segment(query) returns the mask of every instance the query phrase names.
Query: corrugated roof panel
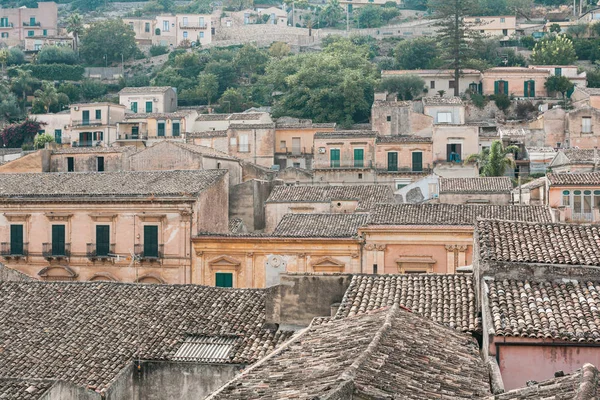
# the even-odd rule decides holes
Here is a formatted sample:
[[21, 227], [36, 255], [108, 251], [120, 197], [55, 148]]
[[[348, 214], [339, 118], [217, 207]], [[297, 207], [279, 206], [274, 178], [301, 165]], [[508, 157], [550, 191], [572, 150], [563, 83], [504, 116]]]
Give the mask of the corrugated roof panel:
[[173, 361], [188, 361], [212, 363], [229, 362], [229, 356], [238, 339], [237, 337], [219, 336], [194, 336], [188, 336], [184, 342], [173, 357]]

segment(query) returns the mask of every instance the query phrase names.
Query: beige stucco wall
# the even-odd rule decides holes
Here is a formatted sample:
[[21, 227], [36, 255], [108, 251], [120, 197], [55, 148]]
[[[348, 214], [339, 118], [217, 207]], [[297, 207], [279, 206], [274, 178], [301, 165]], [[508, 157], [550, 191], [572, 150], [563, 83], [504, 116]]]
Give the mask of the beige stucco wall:
[[424, 113], [432, 118], [434, 124], [439, 124], [438, 113], [443, 112], [447, 112], [451, 113], [452, 117], [451, 124], [465, 124], [465, 107], [462, 105], [425, 105], [424, 108]]
[[192, 138], [192, 144], [210, 147], [225, 153], [228, 153], [229, 149], [229, 141], [227, 137], [213, 137], [209, 138]]
[[478, 126], [473, 126], [439, 125], [434, 126], [433, 141], [433, 161], [447, 161], [447, 144], [452, 143], [458, 143], [462, 144], [462, 149], [461, 160], [464, 160], [468, 156], [479, 152], [478, 133]]
[[59, 113], [57, 114], [43, 114], [33, 115], [31, 118], [44, 124], [41, 128], [44, 132], [55, 136], [56, 129], [61, 131], [61, 140], [66, 143], [70, 143], [71, 132], [70, 127], [70, 123], [71, 117], [70, 113]]
[[[354, 149], [364, 149], [364, 158], [363, 165], [366, 167], [374, 163], [375, 141], [376, 137], [363, 137], [341, 138], [336, 137], [334, 138], [316, 138], [314, 142], [314, 161], [313, 168], [330, 168], [330, 153], [331, 149], [340, 149], [340, 167], [354, 167]], [[319, 149], [325, 148], [324, 153]]]
[[[195, 42], [199, 42], [204, 45], [212, 42], [211, 26], [212, 27], [211, 15], [197, 14], [177, 14], [177, 43], [181, 44], [186, 38], [190, 43]], [[187, 18], [187, 27], [184, 22], [184, 18]], [[203, 37], [199, 37], [202, 32]], [[185, 34], [187, 31], [187, 38]]]
[[137, 102], [137, 107], [138, 113], [146, 113], [146, 102], [152, 102], [152, 113], [164, 113], [175, 112], [177, 109], [177, 95], [172, 88], [163, 93], [149, 93], [145, 94], [141, 93], [131, 94], [124, 93], [119, 95], [119, 103], [129, 109], [131, 109], [131, 105], [133, 102]]
[[412, 153], [416, 151], [422, 152], [422, 161], [424, 169], [431, 168], [433, 167], [433, 160], [432, 143], [396, 143], [398, 144], [377, 143], [375, 151], [375, 167], [378, 169], [382, 169], [386, 170], [388, 167], [388, 152], [398, 152], [398, 169], [412, 169]]
[[[229, 147], [228, 154], [246, 161], [270, 168], [274, 164], [275, 134], [275, 128], [254, 128], [250, 124], [248, 128], [240, 129], [228, 129]], [[243, 150], [240, 145], [240, 136], [246, 135], [248, 139], [248, 151], [239, 151]], [[231, 138], [235, 138], [235, 144], [232, 144]]]
[[[13, 26], [5, 28], [0, 28], [0, 32], [8, 33], [9, 38], [0, 38], [0, 43], [4, 43], [10, 46], [22, 44], [26, 36], [43, 36], [45, 30], [47, 36], [55, 36], [59, 33], [57, 24], [58, 18], [58, 11], [57, 4], [53, 2], [39, 2], [37, 8], [0, 8], [0, 17], [8, 17], [8, 22]], [[23, 24], [29, 24], [32, 17], [34, 17], [39, 26], [26, 26]], [[34, 32], [34, 35], [29, 35], [30, 30]]]
[[382, 135], [415, 135], [424, 136], [431, 135], [432, 130], [433, 120], [430, 116], [415, 112], [408, 106], [402, 106], [389, 102], [374, 102], [371, 112], [371, 117], [372, 129], [378, 132]]
[[508, 81], [508, 94], [520, 97], [524, 97], [524, 82], [531, 80], [535, 81], [535, 97], [547, 96], [548, 94], [544, 86], [546, 80], [550, 75], [548, 72], [523, 68], [517, 68], [516, 70], [508, 72], [508, 68], [501, 68], [500, 71], [487, 70], [484, 72], [483, 83], [483, 94], [488, 95], [493, 95], [495, 89], [494, 82], [501, 80]]
[[[135, 33], [135, 38], [138, 43], [147, 45], [152, 43], [156, 27], [156, 20], [149, 18], [124, 18], [123, 22], [131, 27]], [[146, 24], [148, 24], [149, 29], [146, 33]]]
[[127, 153], [121, 152], [117, 153], [87, 153], [79, 154], [75, 153], [69, 154], [52, 154], [50, 157], [50, 172], [68, 172], [68, 157], [73, 157], [74, 167], [74, 172], [96, 172], [98, 164], [98, 157], [104, 157], [104, 172], [111, 172], [129, 170]]
[[540, 120], [541, 120], [546, 137], [545, 142], [545, 146], [558, 147], [557, 144], [560, 143], [563, 148], [565, 145], [565, 141], [566, 137], [565, 133], [566, 127], [565, 117], [566, 113], [563, 109], [554, 108], [545, 112]]
[[491, 204], [506, 205], [510, 204], [511, 198], [511, 194], [509, 193], [500, 194], [496, 193], [488, 193], [490, 194], [482, 193], [439, 193], [439, 203], [456, 204], [483, 203]]
[[265, 231], [269, 233], [272, 232], [285, 214], [294, 213], [327, 213], [331, 212], [331, 202], [291, 202], [289, 203], [265, 203], [265, 210], [266, 222]]
[[[585, 108], [571, 111], [567, 114], [567, 126], [569, 134], [570, 146], [585, 149], [591, 149], [600, 145], [600, 110], [593, 108]], [[582, 117], [591, 117], [591, 133], [582, 133]]]

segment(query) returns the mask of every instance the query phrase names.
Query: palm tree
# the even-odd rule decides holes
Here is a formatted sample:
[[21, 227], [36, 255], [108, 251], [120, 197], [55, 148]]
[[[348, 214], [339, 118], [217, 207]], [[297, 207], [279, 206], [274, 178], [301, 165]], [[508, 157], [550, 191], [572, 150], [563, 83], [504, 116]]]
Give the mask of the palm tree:
[[492, 177], [503, 176], [507, 168], [511, 167], [514, 168], [515, 164], [514, 159], [507, 155], [519, 151], [519, 147], [511, 145], [504, 147], [501, 141], [497, 140], [492, 142], [490, 149], [484, 149], [479, 153], [468, 156], [465, 161], [465, 164], [474, 162], [478, 164], [480, 175], [486, 177]]
[[27, 94], [32, 92], [38, 81], [32, 76], [31, 72], [26, 70], [18, 69], [17, 72], [17, 77], [14, 78], [11, 84], [11, 89], [15, 94], [19, 94], [22, 96], [23, 104], [23, 110], [26, 110]]
[[37, 99], [43, 104], [45, 112], [48, 113], [50, 108], [54, 103], [58, 102], [58, 94], [56, 89], [52, 83], [48, 82], [43, 82], [42, 89], [38, 89], [34, 94]]
[[82, 18], [80, 14], [76, 13], [71, 14], [67, 20], [67, 32], [73, 34], [74, 42], [74, 51], [79, 55], [78, 48], [79, 50], [79, 37], [84, 31], [84, 27]]

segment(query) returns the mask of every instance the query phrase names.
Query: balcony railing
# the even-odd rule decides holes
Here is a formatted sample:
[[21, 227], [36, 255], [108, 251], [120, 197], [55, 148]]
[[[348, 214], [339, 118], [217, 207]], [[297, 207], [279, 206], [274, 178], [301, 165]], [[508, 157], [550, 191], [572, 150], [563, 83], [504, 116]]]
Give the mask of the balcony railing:
[[100, 146], [100, 141], [95, 141], [91, 140], [93, 141], [76, 141], [71, 143], [72, 147], [95, 147]]
[[98, 245], [95, 243], [87, 243], [87, 250], [86, 252], [87, 258], [94, 259], [104, 259], [109, 258], [109, 254], [114, 254], [115, 248], [115, 244], [103, 245]]
[[317, 169], [341, 169], [372, 168], [373, 164], [371, 160], [330, 160], [327, 165], [321, 163], [317, 167]]
[[4, 242], [0, 244], [0, 255], [4, 257], [23, 257], [28, 255], [28, 243], [16, 243]]
[[41, 23], [39, 22], [29, 23], [31, 22], [23, 22], [23, 26], [30, 27], [32, 27], [37, 26], [37, 27], [41, 26]]
[[143, 244], [136, 244], [134, 250], [136, 255], [142, 260], [151, 260], [149, 261], [161, 259], [164, 257], [164, 251], [163, 253], [164, 245], [160, 244], [156, 246], [146, 246]]
[[50, 243], [43, 243], [43, 256], [46, 258], [66, 258], [70, 257], [70, 243], [66, 243], [62, 246], [56, 244]]
[[137, 134], [125, 133], [127, 134], [119, 134], [118, 139], [119, 140], [147, 140], [148, 138], [147, 132], [141, 132]]
[[101, 119], [89, 119], [87, 120], [73, 120], [71, 124], [72, 127], [89, 126], [99, 126], [104, 124], [103, 120]]
[[431, 165], [427, 164], [422, 166], [422, 168], [402, 167], [398, 167], [388, 166], [388, 168], [384, 169], [378, 169], [378, 172], [383, 173], [428, 173], [432, 172]]
[[185, 29], [197, 29], [206, 30], [208, 26], [206, 25], [208, 24], [186, 24], [180, 23], [179, 26], [180, 28]]
[[11, 22], [7, 23], [9, 24], [0, 24], [0, 29], [7, 28], [14, 28], [14, 24]]
[[283, 147], [285, 148], [281, 148], [275, 153], [280, 154], [284, 154], [288, 156], [312, 155], [313, 153], [314, 148], [312, 147]]

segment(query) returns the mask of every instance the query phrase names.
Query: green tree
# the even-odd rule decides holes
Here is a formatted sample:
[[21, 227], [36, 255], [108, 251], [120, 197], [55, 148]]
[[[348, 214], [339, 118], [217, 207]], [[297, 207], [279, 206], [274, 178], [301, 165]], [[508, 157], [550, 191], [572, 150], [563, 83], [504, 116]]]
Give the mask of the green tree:
[[42, 88], [37, 90], [33, 95], [37, 98], [34, 100], [40, 103], [43, 107], [43, 112], [48, 113], [52, 104], [58, 102], [58, 93], [53, 83], [47, 82], [42, 82]]
[[475, 36], [473, 27], [466, 23], [464, 18], [469, 15], [473, 9], [477, 6], [476, 0], [429, 0], [428, 6], [433, 10], [434, 17], [439, 21], [436, 24], [438, 28], [438, 32], [437, 37], [442, 49], [444, 49], [449, 60], [449, 66], [454, 72], [454, 79], [455, 83], [454, 92], [455, 97], [459, 95], [459, 91], [461, 74], [465, 61], [469, 58], [471, 53], [469, 45], [470, 40]]
[[66, 26], [67, 32], [72, 34], [74, 40], [73, 42], [74, 50], [78, 56], [79, 54], [79, 42], [80, 36], [85, 32], [82, 16], [78, 13], [72, 13], [68, 18], [66, 22]]
[[419, 10], [423, 11], [427, 9], [427, 5], [428, 1], [426, 0], [405, 0], [404, 3], [405, 8], [410, 9]]
[[121, 62], [122, 56], [125, 61], [133, 58], [138, 51], [133, 30], [120, 19], [113, 19], [93, 23], [85, 32], [81, 39], [80, 54], [84, 60], [93, 65], [103, 65], [106, 63]]
[[195, 84], [194, 80], [190, 78], [182, 77], [175, 68], [169, 66], [157, 73], [157, 74], [151, 81], [151, 86], [169, 86], [176, 87], [178, 91], [194, 88]]
[[[393, 8], [389, 7], [385, 7], [385, 4], [383, 8], [382, 7], [380, 13], [382, 22], [385, 24], [389, 23], [391, 20], [399, 16], [400, 15], [400, 11], [395, 7]], [[390, 2], [386, 3], [387, 4]]]
[[563, 35], [553, 35], [544, 38], [537, 42], [530, 57], [530, 63], [536, 65], [569, 65], [575, 62], [577, 58], [573, 43], [570, 39]]
[[287, 43], [278, 41], [273, 43], [272, 44], [269, 49], [269, 54], [273, 57], [279, 59], [288, 56], [291, 51], [290, 47]]
[[81, 90], [79, 86], [72, 83], [63, 83], [57, 88], [58, 93], [62, 93], [66, 95], [69, 99], [72, 102], [76, 102], [80, 100], [81, 94]]
[[496, 140], [492, 142], [490, 149], [484, 149], [480, 154], [472, 154], [466, 158], [465, 163], [477, 162], [481, 176], [488, 177], [495, 177], [504, 176], [507, 169], [515, 165], [514, 159], [508, 156], [509, 154], [513, 154], [520, 149], [516, 146], [510, 146], [504, 147], [500, 140]]
[[561, 93], [564, 105], [566, 105], [566, 93], [574, 88], [574, 84], [565, 76], [559, 76], [553, 75], [546, 79], [546, 81], [544, 85], [549, 93]]
[[575, 25], [570, 25], [567, 29], [567, 34], [576, 38], [578, 38], [584, 36], [587, 32], [588, 28], [588, 24], [584, 23], [579, 23]]
[[1, 72], [4, 72], [6, 64], [7, 64], [9, 56], [9, 53], [7, 49], [0, 49], [0, 62]]
[[8, 122], [8, 123], [12, 123], [22, 118], [23, 113], [19, 105], [17, 97], [12, 93], [6, 85], [0, 84], [0, 124]]
[[204, 70], [205, 73], [213, 74], [218, 77], [219, 85], [219, 93], [223, 93], [227, 88], [235, 85], [237, 81], [238, 75], [235, 68], [230, 61], [222, 60], [218, 61], [212, 61], [207, 64]]
[[23, 102], [23, 111], [25, 108], [28, 95], [33, 94], [34, 90], [39, 87], [40, 83], [36, 78], [33, 78], [30, 71], [22, 70], [17, 70], [17, 76], [11, 80], [11, 91], [19, 96]]
[[323, 21], [325, 26], [330, 27], [334, 27], [343, 17], [344, 11], [341, 7], [338, 0], [328, 0], [327, 4], [323, 9], [320, 15], [321, 20]]
[[102, 7], [106, 4], [106, 0], [73, 0], [72, 4], [72, 8], [75, 9], [86, 12], [97, 10], [97, 9]]
[[425, 85], [425, 81], [417, 75], [404, 75], [395, 77], [383, 78], [379, 86], [379, 90], [386, 91], [389, 93], [393, 93], [397, 94], [397, 98], [401, 100], [412, 100], [422, 95]]
[[382, 26], [381, 7], [370, 4], [368, 4], [365, 6], [360, 8], [356, 14], [355, 19], [357, 24], [359, 28], [370, 28]]
[[550, 25], [549, 31], [552, 33], [559, 33], [561, 32], [561, 28], [559, 24], [555, 23], [554, 23]]
[[0, 145], [11, 148], [21, 147], [25, 143], [31, 143], [36, 134], [39, 132], [44, 124], [34, 120], [26, 119], [25, 121], [5, 126], [0, 132]]
[[262, 74], [270, 57], [268, 55], [264, 50], [258, 49], [256, 46], [245, 44], [236, 54], [233, 61], [236, 68], [242, 76], [248, 78], [253, 74]]
[[23, 51], [19, 48], [17, 47], [12, 47], [9, 51], [7, 63], [8, 66], [15, 65], [20, 65], [25, 63], [25, 55]]
[[44, 46], [37, 56], [37, 64], [64, 64], [73, 65], [78, 63], [78, 58], [75, 52], [71, 48], [62, 46]]
[[198, 81], [198, 85], [197, 90], [199, 95], [206, 100], [209, 106], [218, 97], [219, 91], [219, 84], [217, 75], [204, 73], [199, 75]]
[[42, 134], [37, 134], [34, 138], [34, 145], [35, 149], [43, 149], [47, 143], [52, 143], [55, 141], [54, 136], [48, 133], [44, 133]]
[[587, 79], [588, 87], [596, 88], [600, 88], [600, 69], [595, 69], [595, 70], [587, 72]]
[[80, 87], [81, 92], [81, 96], [86, 99], [89, 100], [99, 99], [107, 93], [107, 87], [102, 83], [98, 81], [94, 80], [88, 80], [83, 81]]
[[517, 16], [521, 16], [529, 19], [531, 12], [534, 8], [534, 0], [507, 0], [507, 7], [511, 12], [511, 14], [515, 14]]
[[156, 12], [168, 12], [173, 10], [174, 6], [174, 1], [172, 0], [152, 0], [145, 5], [144, 10], [144, 11], [149, 13]]
[[417, 69], [429, 69], [436, 68], [440, 66], [441, 61], [438, 55], [440, 51], [437, 46], [436, 40], [434, 39], [422, 37], [411, 40], [405, 40], [399, 43], [395, 49], [394, 53], [397, 65], [399, 69], [406, 69], [410, 70]]
[[228, 88], [219, 99], [220, 112], [240, 112], [244, 110], [244, 99], [241, 93], [236, 89], [232, 88]]

